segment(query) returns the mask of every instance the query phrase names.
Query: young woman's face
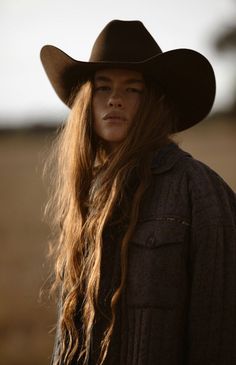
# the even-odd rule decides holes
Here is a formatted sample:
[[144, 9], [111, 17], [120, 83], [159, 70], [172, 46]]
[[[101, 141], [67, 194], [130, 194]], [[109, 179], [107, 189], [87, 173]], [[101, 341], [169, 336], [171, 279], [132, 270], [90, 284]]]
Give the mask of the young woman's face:
[[94, 79], [94, 88], [92, 105], [94, 124], [94, 132], [106, 143], [109, 150], [113, 150], [122, 143], [126, 136], [130, 127], [134, 121], [135, 116], [138, 110], [142, 97], [145, 85], [143, 77], [141, 73], [135, 71], [123, 69], [104, 69], [96, 72]]

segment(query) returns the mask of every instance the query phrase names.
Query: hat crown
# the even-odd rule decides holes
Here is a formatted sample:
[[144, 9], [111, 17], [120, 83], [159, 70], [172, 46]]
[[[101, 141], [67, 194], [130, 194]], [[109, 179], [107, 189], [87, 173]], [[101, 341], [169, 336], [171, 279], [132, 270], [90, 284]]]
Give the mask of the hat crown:
[[89, 61], [92, 62], [141, 62], [158, 54], [163, 53], [154, 39], [145, 27], [141, 21], [127, 21], [113, 20], [107, 24], [98, 36], [94, 44]]

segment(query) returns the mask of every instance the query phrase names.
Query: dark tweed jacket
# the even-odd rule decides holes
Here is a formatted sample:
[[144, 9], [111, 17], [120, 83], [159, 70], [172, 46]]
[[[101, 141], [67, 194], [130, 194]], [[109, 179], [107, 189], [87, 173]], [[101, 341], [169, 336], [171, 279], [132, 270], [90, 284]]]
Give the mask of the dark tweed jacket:
[[[105, 365], [236, 365], [236, 198], [234, 193], [216, 173], [202, 163], [194, 159], [174, 144], [170, 144], [159, 152], [154, 158], [152, 166], [153, 183], [145, 195], [141, 208], [138, 225], [129, 247], [127, 283], [117, 310], [117, 321]], [[91, 351], [90, 365], [96, 364], [101, 336], [108, 322], [105, 315], [109, 315], [109, 300], [119, 280], [120, 271], [119, 260], [119, 245], [104, 245], [101, 270], [100, 307], [93, 333], [93, 345]], [[60, 343], [58, 333], [54, 353], [55, 357]]]

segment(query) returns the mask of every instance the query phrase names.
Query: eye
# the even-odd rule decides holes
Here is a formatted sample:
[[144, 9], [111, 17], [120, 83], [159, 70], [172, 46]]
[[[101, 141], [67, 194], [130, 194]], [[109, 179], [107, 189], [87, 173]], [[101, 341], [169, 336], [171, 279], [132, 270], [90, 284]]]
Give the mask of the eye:
[[103, 86], [98, 86], [96, 87], [95, 85], [94, 91], [97, 92], [105, 92], [110, 90], [110, 87], [106, 85], [101, 85]]
[[129, 87], [128, 89], [127, 87], [127, 92], [133, 93], [137, 93], [142, 94], [143, 90], [138, 88], [133, 87]]

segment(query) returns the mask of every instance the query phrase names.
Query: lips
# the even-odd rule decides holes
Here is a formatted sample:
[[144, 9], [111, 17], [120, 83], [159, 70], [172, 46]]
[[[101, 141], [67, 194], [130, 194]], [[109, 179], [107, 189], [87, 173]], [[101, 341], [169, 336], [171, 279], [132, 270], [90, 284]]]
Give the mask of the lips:
[[111, 113], [107, 113], [103, 118], [104, 120], [119, 121], [126, 121], [126, 119], [124, 115], [120, 113], [114, 112], [109, 112]]

